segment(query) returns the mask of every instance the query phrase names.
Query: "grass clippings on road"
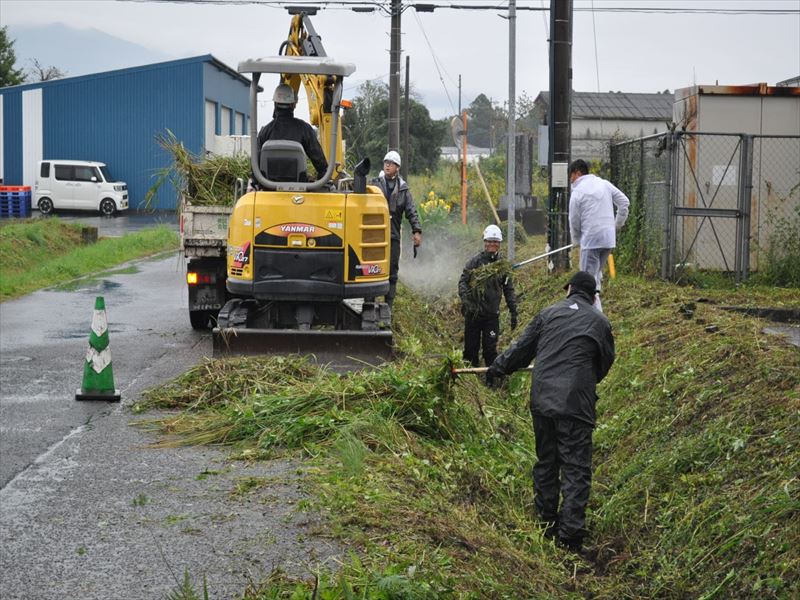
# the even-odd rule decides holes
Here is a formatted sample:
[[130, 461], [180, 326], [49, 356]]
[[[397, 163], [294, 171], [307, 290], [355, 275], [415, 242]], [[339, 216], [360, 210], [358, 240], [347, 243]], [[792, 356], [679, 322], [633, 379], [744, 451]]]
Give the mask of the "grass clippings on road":
[[[325, 534], [337, 537], [353, 550], [337, 571], [321, 572], [304, 581], [286, 577], [280, 572], [246, 591], [247, 600], [290, 598], [786, 598], [800, 596], [800, 385], [800, 352], [782, 339], [764, 334], [761, 320], [721, 309], [722, 305], [796, 306], [796, 291], [752, 287], [701, 290], [623, 275], [607, 284], [604, 307], [614, 327], [618, 357], [607, 379], [600, 385], [594, 461], [595, 476], [588, 514], [589, 550], [582, 559], [566, 553], [544, 538], [534, 516], [531, 474], [536, 455], [528, 410], [530, 374], [514, 374], [502, 390], [487, 390], [474, 375], [449, 381], [446, 357], [459, 357], [462, 321], [454, 298], [422, 298], [403, 288], [395, 303], [394, 329], [405, 357], [379, 369], [339, 376], [299, 358], [252, 358], [205, 362], [161, 389], [153, 390], [137, 409], [172, 408], [179, 412], [149, 423], [164, 434], [164, 444], [201, 443], [230, 445], [237, 456], [250, 460], [282, 454], [306, 456], [306, 502], [327, 514]], [[539, 310], [562, 296], [567, 274], [555, 278], [535, 269], [516, 271], [523, 324]]]

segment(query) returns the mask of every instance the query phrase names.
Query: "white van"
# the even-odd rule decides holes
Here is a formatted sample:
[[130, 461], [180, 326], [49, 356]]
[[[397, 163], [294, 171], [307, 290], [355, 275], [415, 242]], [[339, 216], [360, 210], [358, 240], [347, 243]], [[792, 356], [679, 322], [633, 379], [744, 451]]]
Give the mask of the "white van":
[[35, 196], [34, 203], [42, 214], [49, 214], [56, 209], [85, 210], [94, 210], [108, 216], [114, 215], [118, 211], [128, 209], [128, 194], [126, 182], [114, 181], [104, 163], [86, 161], [46, 160], [39, 161], [34, 191]]

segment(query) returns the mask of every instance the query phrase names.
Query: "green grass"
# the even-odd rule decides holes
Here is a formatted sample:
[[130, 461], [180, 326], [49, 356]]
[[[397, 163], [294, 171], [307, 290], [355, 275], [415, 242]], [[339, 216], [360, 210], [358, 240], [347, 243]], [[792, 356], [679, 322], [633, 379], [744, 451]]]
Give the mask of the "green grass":
[[[136, 409], [173, 408], [178, 413], [142, 424], [163, 434], [162, 444], [228, 444], [236, 457], [252, 460], [288, 454], [305, 457], [305, 508], [324, 510], [328, 521], [318, 533], [339, 539], [350, 550], [337, 570], [320, 569], [312, 578], [294, 580], [279, 571], [244, 592], [248, 600], [291, 598], [792, 598], [800, 596], [800, 352], [780, 339], [762, 334], [763, 321], [721, 309], [722, 305], [797, 306], [797, 290], [754, 286], [694, 289], [623, 275], [607, 283], [603, 305], [615, 329], [618, 359], [600, 388], [594, 459], [595, 476], [588, 514], [589, 558], [574, 558], [544, 539], [535, 518], [530, 470], [536, 459], [528, 406], [530, 375], [516, 373], [501, 391], [487, 390], [474, 375], [450, 381], [446, 358], [460, 355], [461, 320], [453, 297], [420, 298], [403, 287], [395, 303], [394, 329], [404, 357], [382, 368], [340, 377], [299, 358], [281, 357], [207, 361], [150, 394]], [[562, 296], [566, 275], [551, 277], [538, 264], [516, 272], [522, 327], [539, 310]], [[679, 308], [694, 301], [693, 318], [686, 318]], [[536, 255], [539, 247], [521, 247], [520, 256]]]
[[119, 264], [166, 250], [177, 248], [178, 242], [177, 234], [163, 226], [128, 234], [120, 238], [106, 238], [87, 246], [81, 246], [81, 225], [64, 223], [56, 218], [47, 218], [10, 223], [0, 226], [0, 301], [20, 296], [39, 289], [62, 283], [90, 274], [105, 270]]

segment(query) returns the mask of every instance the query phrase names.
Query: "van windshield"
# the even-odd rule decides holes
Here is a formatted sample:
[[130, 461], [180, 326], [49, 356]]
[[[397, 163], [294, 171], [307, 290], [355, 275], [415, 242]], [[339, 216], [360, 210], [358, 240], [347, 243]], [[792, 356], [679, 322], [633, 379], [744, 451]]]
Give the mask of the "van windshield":
[[103, 167], [99, 167], [102, 174], [106, 182], [113, 182], [115, 181], [111, 176], [107, 166], [101, 166]]

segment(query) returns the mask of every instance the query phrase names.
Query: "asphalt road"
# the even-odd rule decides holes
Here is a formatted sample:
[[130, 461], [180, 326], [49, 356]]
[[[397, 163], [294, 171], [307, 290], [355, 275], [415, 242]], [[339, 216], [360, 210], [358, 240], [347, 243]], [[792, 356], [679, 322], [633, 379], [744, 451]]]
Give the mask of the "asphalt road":
[[[173, 253], [158, 259], [136, 262], [133, 271], [87, 280], [64, 289], [42, 291], [0, 305], [0, 596], [3, 600], [63, 598], [99, 599], [162, 598], [174, 589], [186, 570], [198, 590], [205, 576], [211, 598], [237, 598], [249, 581], [258, 581], [276, 567], [301, 575], [340, 552], [334, 545], [313, 535], [319, 525], [315, 518], [293, 510], [299, 498], [297, 465], [284, 461], [249, 463], [228, 461], [225, 451], [206, 448], [155, 449], [149, 446], [156, 438], [129, 424], [142, 419], [127, 410], [142, 392], [182, 372], [211, 353], [210, 334], [194, 332], [188, 323], [183, 258]], [[124, 397], [122, 403], [76, 402], [73, 395], [80, 386], [94, 303], [96, 295], [105, 297], [115, 383]], [[244, 482], [253, 490], [243, 494], [232, 493]]]

